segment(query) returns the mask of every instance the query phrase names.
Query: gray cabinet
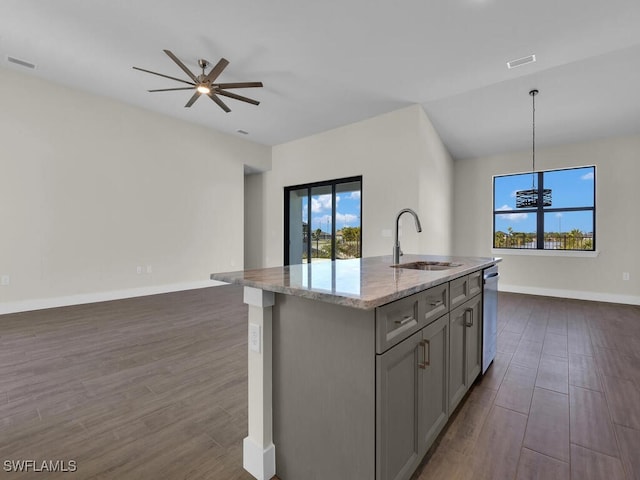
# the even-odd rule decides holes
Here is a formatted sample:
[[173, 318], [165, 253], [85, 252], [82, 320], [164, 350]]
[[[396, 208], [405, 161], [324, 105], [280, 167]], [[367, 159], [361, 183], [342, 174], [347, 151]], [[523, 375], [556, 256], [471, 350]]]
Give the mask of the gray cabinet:
[[450, 333], [449, 380], [449, 411], [452, 412], [466, 393], [467, 388], [466, 347], [465, 349], [466, 327], [466, 314], [463, 307], [459, 307], [451, 311], [450, 316]]
[[425, 291], [420, 293], [422, 303], [424, 306], [424, 314], [423, 318], [424, 322], [421, 326], [425, 326], [449, 311], [449, 283], [445, 283], [441, 285], [433, 287]]
[[481, 295], [477, 295], [463, 305], [467, 316], [467, 329], [466, 331], [467, 337], [465, 342], [466, 348], [467, 384], [469, 388], [481, 371], [482, 365], [482, 324], [483, 320], [482, 315], [483, 311], [482, 306], [482, 299]]
[[468, 296], [472, 297], [481, 293], [483, 289], [483, 271], [478, 271], [468, 275], [468, 283], [469, 287]]
[[421, 294], [415, 294], [376, 308], [376, 353], [382, 353], [417, 331], [426, 324], [421, 321], [420, 309], [419, 306], [423, 300]]
[[419, 331], [382, 355], [376, 355], [376, 411], [376, 480], [398, 480], [410, 478], [421, 458], [420, 452], [419, 423], [418, 413], [423, 380], [418, 364], [423, 332]]
[[450, 308], [454, 308], [463, 303], [469, 296], [469, 275], [452, 280], [450, 283]]
[[421, 460], [448, 420], [447, 367], [449, 352], [449, 316], [445, 315], [376, 358], [377, 381], [376, 456], [376, 480], [394, 480], [409, 479]]
[[421, 457], [425, 454], [448, 420], [448, 390], [449, 326], [449, 314], [444, 316], [427, 326], [422, 331], [421, 347], [423, 351], [424, 361], [420, 364], [422, 379], [421, 391], [419, 397], [420, 408], [418, 413]]
[[481, 306], [482, 296], [477, 295], [451, 311], [450, 316], [450, 345], [449, 368], [449, 413], [454, 410], [480, 372], [481, 368], [482, 354], [482, 310]]
[[447, 422], [449, 417], [481, 370], [482, 338], [482, 316], [481, 271], [465, 275], [378, 307], [371, 311], [316, 301], [293, 295], [277, 294], [272, 314], [273, 330], [273, 431], [278, 477], [285, 479], [409, 480]]
[[482, 271], [477, 271], [465, 276], [455, 279], [450, 282], [450, 306], [452, 309], [462, 304], [472, 297], [481, 293], [483, 289], [483, 276]]
[[392, 347], [448, 312], [449, 308], [449, 284], [445, 283], [376, 308], [376, 353], [380, 354]]

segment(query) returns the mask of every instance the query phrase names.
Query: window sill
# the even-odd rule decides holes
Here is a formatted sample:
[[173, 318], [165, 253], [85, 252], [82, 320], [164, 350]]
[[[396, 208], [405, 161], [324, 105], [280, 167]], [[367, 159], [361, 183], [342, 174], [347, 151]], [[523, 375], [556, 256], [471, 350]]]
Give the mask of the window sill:
[[593, 258], [598, 257], [599, 251], [560, 250], [548, 250], [526, 249], [510, 249], [492, 248], [491, 252], [494, 254], [505, 255], [528, 256], [537, 256], [560, 257], [572, 257]]

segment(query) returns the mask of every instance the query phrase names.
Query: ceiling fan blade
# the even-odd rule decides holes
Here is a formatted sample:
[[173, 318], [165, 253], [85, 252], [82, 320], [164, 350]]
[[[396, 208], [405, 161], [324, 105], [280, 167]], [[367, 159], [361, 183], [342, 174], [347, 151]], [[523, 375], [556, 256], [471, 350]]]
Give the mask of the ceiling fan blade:
[[165, 49], [164, 52], [182, 69], [193, 81], [197, 83], [197, 78], [179, 59], [170, 51]]
[[259, 87], [263, 87], [263, 82], [240, 82], [238, 83], [223, 83], [213, 84], [212, 87], [217, 87], [223, 89], [248, 88]]
[[193, 90], [194, 87], [180, 87], [176, 88], [158, 89], [148, 90], [148, 92], [160, 92], [169, 91], [188, 90]]
[[207, 81], [212, 82], [219, 76], [229, 63], [229, 61], [223, 58], [221, 58], [217, 64], [213, 67], [211, 71], [207, 74], [206, 79]]
[[185, 80], [170, 76], [162, 74], [148, 70], [137, 67], [136, 68], [135, 66], [131, 68], [141, 71], [159, 76], [177, 81], [191, 85], [195, 86], [195, 84], [191, 82]]
[[232, 110], [220, 99], [219, 99], [215, 93], [212, 92], [207, 95], [217, 104], [226, 112], [228, 113]]
[[259, 105], [260, 102], [256, 100], [229, 92], [227, 92], [223, 90], [216, 90], [215, 93], [219, 95], [221, 95], [241, 101], [255, 105]]
[[185, 105], [185, 107], [191, 107], [195, 101], [199, 98], [200, 94], [201, 93], [196, 91], [194, 94]]

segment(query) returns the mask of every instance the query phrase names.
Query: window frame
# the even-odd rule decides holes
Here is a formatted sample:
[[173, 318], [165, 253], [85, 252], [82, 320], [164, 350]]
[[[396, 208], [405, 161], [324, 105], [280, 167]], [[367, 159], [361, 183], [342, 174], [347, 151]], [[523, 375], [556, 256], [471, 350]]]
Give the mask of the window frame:
[[[359, 212], [360, 224], [359, 258], [362, 258], [362, 244], [363, 232], [362, 211], [363, 201], [362, 197], [363, 193], [363, 176], [355, 176], [290, 186], [284, 187], [284, 253], [283, 257], [285, 266], [290, 265], [290, 192], [300, 190], [307, 189], [307, 195], [310, 200], [313, 188], [330, 186], [332, 198], [331, 225], [332, 248], [331, 261], [336, 261], [336, 186], [345, 183], [349, 183], [360, 182], [360, 208]], [[312, 202], [309, 200], [307, 207], [307, 216], [309, 223], [309, 239], [311, 234]], [[307, 263], [311, 263], [311, 241], [307, 241]]]
[[[532, 172], [525, 172], [492, 176], [492, 198], [493, 202], [492, 215], [492, 249], [497, 250], [527, 252], [582, 252], [587, 254], [596, 252], [596, 187], [597, 169], [595, 165], [581, 166], [543, 170]], [[545, 174], [555, 172], [584, 169], [592, 169], [593, 177], [593, 205], [577, 207], [544, 207], [542, 200]], [[592, 245], [590, 249], [572, 248], [545, 248], [545, 230], [544, 226], [545, 214], [551, 213], [576, 212], [585, 211], [591, 212], [593, 229], [591, 239]], [[537, 175], [538, 202], [537, 207], [505, 210], [496, 210], [496, 179], [504, 177], [530, 176], [533, 174]], [[515, 213], [536, 214], [536, 247], [496, 246], [496, 216], [502, 214], [512, 214]]]

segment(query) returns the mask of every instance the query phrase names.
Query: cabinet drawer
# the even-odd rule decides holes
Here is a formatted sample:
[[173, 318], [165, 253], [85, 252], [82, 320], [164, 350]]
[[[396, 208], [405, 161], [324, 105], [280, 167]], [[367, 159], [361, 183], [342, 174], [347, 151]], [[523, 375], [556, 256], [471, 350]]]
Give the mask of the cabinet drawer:
[[483, 288], [483, 271], [481, 270], [476, 272], [475, 272], [468, 275], [469, 287], [469, 298], [470, 298], [482, 292]]
[[453, 308], [465, 302], [469, 295], [469, 276], [465, 276], [452, 280], [450, 283], [450, 307]]
[[454, 308], [476, 295], [481, 293], [483, 288], [483, 271], [478, 271], [462, 277], [455, 279], [450, 282], [450, 308]]
[[421, 327], [419, 319], [419, 304], [422, 292], [410, 296], [376, 308], [376, 349], [377, 353], [381, 353], [409, 336]]
[[425, 291], [423, 301], [425, 306], [424, 313], [424, 318], [426, 321], [425, 325], [430, 323], [449, 311], [449, 284], [447, 283], [431, 288]]

